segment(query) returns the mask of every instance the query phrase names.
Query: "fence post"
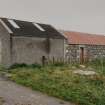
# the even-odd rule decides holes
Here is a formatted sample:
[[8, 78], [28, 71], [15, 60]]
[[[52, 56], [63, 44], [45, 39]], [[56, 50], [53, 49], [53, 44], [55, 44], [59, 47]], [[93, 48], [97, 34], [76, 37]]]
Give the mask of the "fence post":
[[44, 56], [42, 56], [42, 65], [44, 66], [46, 63], [46, 57]]

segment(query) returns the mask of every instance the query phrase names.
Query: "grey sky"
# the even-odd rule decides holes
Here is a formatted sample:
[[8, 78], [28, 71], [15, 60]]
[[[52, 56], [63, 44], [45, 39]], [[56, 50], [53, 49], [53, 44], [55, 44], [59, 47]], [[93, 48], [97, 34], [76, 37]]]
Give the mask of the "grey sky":
[[72, 30], [84, 32], [94, 33], [101, 34], [105, 34], [105, 0], [0, 0], [0, 16], [2, 17], [6, 17], [19, 19], [32, 21], [46, 23], [54, 25], [56, 28], [61, 29]]

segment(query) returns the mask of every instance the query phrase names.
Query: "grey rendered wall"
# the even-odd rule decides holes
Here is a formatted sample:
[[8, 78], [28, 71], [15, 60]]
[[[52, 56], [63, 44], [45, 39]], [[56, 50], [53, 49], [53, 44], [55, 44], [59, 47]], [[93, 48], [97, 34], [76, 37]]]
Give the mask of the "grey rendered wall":
[[10, 47], [10, 34], [8, 32], [0, 22], [0, 64], [2, 65], [6, 65], [7, 66], [11, 65], [11, 60]]
[[65, 49], [64, 46], [64, 41], [66, 40], [62, 39], [50, 39], [51, 46], [50, 57], [51, 59], [54, 58], [56, 62], [57, 61], [64, 60], [64, 53]]
[[51, 59], [53, 58], [51, 57], [60, 58], [64, 56], [64, 46], [63, 48], [64, 44], [63, 45], [64, 41], [65, 40], [57, 39], [50, 39], [50, 50], [51, 48], [49, 55], [46, 51], [46, 46], [45, 41], [46, 43], [46, 38], [42, 38], [30, 37], [13, 37], [12, 42], [13, 40], [12, 57], [12, 64], [15, 63], [24, 63], [29, 64], [38, 63], [42, 63], [42, 56], [46, 56], [47, 59], [48, 57]]

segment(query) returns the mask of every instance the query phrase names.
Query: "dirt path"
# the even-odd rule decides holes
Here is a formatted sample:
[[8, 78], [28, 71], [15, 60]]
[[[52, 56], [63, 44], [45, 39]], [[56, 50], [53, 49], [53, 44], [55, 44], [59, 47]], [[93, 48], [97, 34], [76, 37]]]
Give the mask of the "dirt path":
[[0, 77], [0, 97], [4, 97], [3, 98], [5, 101], [6, 102], [2, 105], [74, 105], [67, 102], [65, 102], [61, 100], [51, 97], [50, 97], [39, 92], [33, 91], [32, 90], [16, 84], [10, 81], [8, 81]]

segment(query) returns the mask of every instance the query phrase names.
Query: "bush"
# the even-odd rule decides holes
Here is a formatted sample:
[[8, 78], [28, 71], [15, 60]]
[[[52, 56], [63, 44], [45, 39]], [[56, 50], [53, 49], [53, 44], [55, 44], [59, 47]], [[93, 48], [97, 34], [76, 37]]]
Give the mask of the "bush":
[[12, 67], [11, 65], [9, 69], [13, 69], [23, 67], [27, 67], [28, 65], [24, 63], [20, 64], [16, 63], [12, 65]]
[[10, 67], [9, 69], [22, 68], [22, 67], [35, 68], [41, 68], [41, 65], [37, 64], [34, 64], [28, 65], [24, 63], [20, 64], [15, 63], [17, 64], [15, 64], [11, 66]]
[[59, 67], [64, 66], [65, 66], [65, 63], [63, 62], [54, 62], [54, 63], [50, 65], [58, 67], [57, 66]]
[[39, 64], [33, 64], [31, 65], [30, 66], [30, 67], [35, 68], [39, 68], [43, 67]]

